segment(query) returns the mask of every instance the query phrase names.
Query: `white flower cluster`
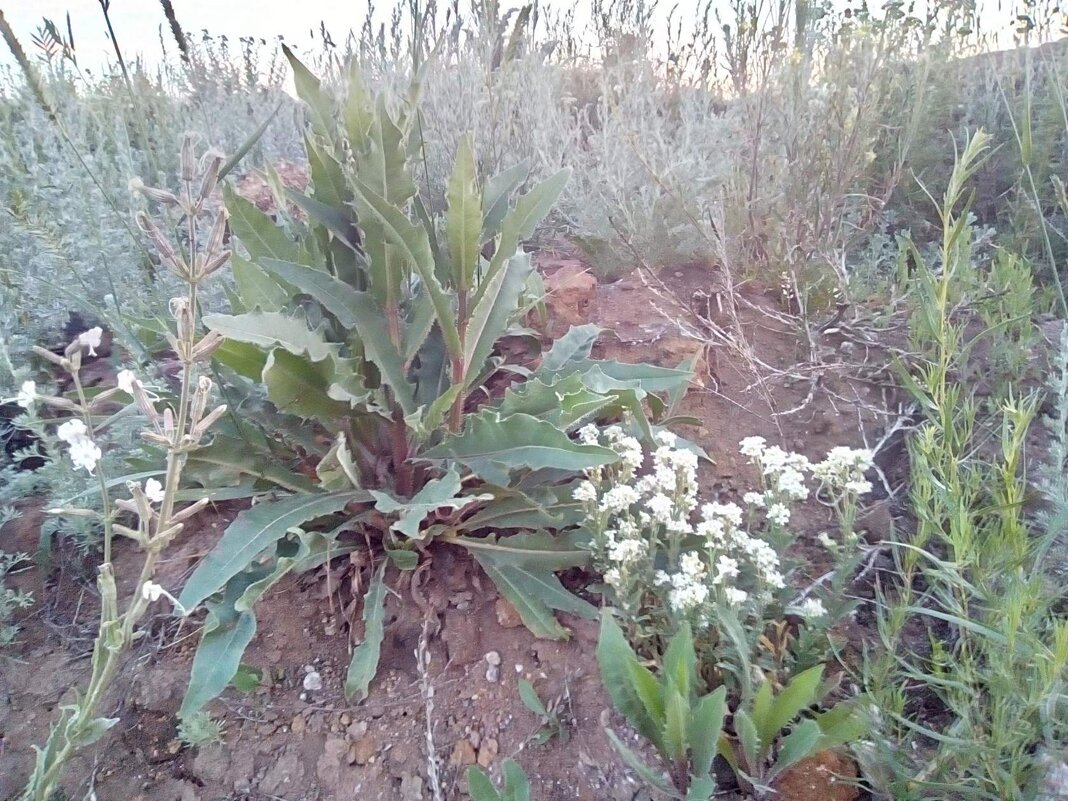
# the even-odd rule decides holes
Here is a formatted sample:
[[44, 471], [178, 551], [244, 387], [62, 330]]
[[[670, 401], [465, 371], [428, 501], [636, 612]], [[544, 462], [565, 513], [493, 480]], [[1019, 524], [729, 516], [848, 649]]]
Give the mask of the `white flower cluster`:
[[859, 496], [871, 492], [872, 484], [864, 478], [866, 473], [873, 465], [873, 453], [866, 449], [853, 449], [842, 446], [831, 448], [825, 460], [812, 467], [813, 476], [826, 487], [835, 492], [847, 492]]
[[[617, 426], [601, 432], [589, 425], [579, 433], [583, 443], [606, 445], [621, 456], [617, 464], [588, 471], [586, 480], [576, 486], [573, 497], [582, 504], [593, 536], [594, 561], [624, 611], [636, 612], [639, 605], [648, 604], [650, 591], [674, 614], [700, 625], [715, 619], [715, 607], [722, 604], [754, 614], [787, 586], [779, 550], [756, 532], [782, 533], [790, 523], [792, 505], [809, 497], [806, 474], [811, 474], [838, 494], [860, 495], [872, 488], [862, 477], [871, 464], [871, 452], [835, 447], [824, 462], [814, 465], [805, 457], [768, 444], [762, 436], [742, 439], [739, 450], [761, 473], [761, 490], [743, 494], [744, 508], [734, 503], [705, 503], [697, 510], [697, 457], [668, 432], [657, 434], [657, 446], [646, 471], [640, 443]], [[812, 620], [827, 615], [821, 600], [810, 599], [790, 607], [798, 614]], [[776, 535], [771, 538], [781, 549], [788, 540]], [[762, 516], [767, 525], [755, 523]]]
[[69, 445], [69, 455], [76, 468], [84, 468], [87, 472], [92, 473], [102, 456], [101, 451], [91, 438], [84, 422], [76, 418], [72, 418], [59, 426], [56, 433], [58, 438]]

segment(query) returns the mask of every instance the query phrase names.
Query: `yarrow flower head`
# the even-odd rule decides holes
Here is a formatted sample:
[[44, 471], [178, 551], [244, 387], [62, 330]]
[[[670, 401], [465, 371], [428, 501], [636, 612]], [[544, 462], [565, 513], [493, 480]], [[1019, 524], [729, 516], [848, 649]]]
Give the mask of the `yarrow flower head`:
[[597, 490], [593, 483], [587, 480], [579, 483], [573, 492], [573, 496], [574, 500], [584, 503], [591, 503], [597, 501]]
[[23, 408], [28, 409], [33, 405], [37, 398], [36, 387], [36, 383], [32, 380], [27, 380], [22, 383], [20, 390], [16, 398], [16, 404]]
[[103, 331], [101, 327], [96, 326], [78, 335], [77, 342], [81, 347], [87, 347], [90, 355], [94, 357], [98, 355], [95, 349], [101, 345]]
[[820, 599], [808, 598], [793, 608], [794, 611], [801, 616], [808, 619], [814, 619], [824, 617], [828, 612]]

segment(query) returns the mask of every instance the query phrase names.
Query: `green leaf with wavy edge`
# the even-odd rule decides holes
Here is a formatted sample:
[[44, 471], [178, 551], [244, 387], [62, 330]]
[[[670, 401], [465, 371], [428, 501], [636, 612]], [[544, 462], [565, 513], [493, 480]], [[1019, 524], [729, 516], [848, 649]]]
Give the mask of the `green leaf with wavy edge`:
[[823, 665], [817, 665], [802, 672], [791, 679], [780, 693], [771, 698], [770, 681], [766, 679], [758, 691], [753, 708], [752, 716], [763, 745], [768, 748], [781, 731], [805, 709], [816, 703], [823, 674]]
[[195, 713], [226, 689], [236, 673], [245, 650], [255, 635], [256, 619], [251, 610], [239, 611], [234, 606], [249, 587], [271, 574], [272, 566], [256, 565], [250, 569], [233, 575], [226, 580], [222, 598], [217, 602], [208, 604], [208, 616], [202, 629], [200, 642], [192, 664], [189, 681], [179, 714], [183, 719]]
[[472, 765], [468, 769], [467, 773], [468, 793], [472, 801], [502, 801], [501, 797], [487, 775], [477, 767]]
[[473, 286], [474, 278], [480, 259], [481, 230], [483, 220], [482, 197], [478, 187], [475, 158], [469, 134], [465, 135], [459, 143], [447, 191], [447, 220], [446, 231], [452, 266], [453, 285], [460, 291], [470, 290]]
[[601, 331], [599, 327], [593, 324], [587, 324], [580, 326], [573, 326], [561, 337], [554, 341], [549, 351], [543, 358], [536, 375], [556, 373], [568, 370], [589, 360], [594, 345]]
[[805, 720], [795, 726], [791, 732], [781, 742], [778, 748], [774, 764], [768, 772], [767, 779], [769, 783], [788, 769], [802, 760], [813, 755], [818, 752], [822, 734], [819, 726], [814, 720]]
[[566, 590], [554, 575], [555, 571], [586, 563], [588, 552], [574, 547], [567, 536], [553, 536], [544, 531], [530, 534], [520, 534], [498, 539], [491, 537], [484, 538], [450, 537], [449, 541], [470, 551], [503, 595], [516, 609], [527, 628], [539, 638], [566, 639], [570, 633], [555, 620], [553, 609], [591, 618], [597, 614], [593, 606]]
[[237, 315], [210, 314], [204, 316], [203, 320], [206, 327], [227, 339], [256, 345], [266, 350], [279, 346], [294, 355], [306, 355], [313, 361], [317, 362], [338, 354], [340, 345], [326, 342], [321, 329], [311, 331], [305, 319], [278, 312], [254, 311]]
[[461, 484], [460, 474], [453, 467], [441, 478], [430, 479], [410, 500], [398, 500], [384, 492], [372, 490], [369, 492], [375, 500], [375, 508], [386, 515], [397, 514], [398, 518], [391, 526], [391, 530], [396, 531], [411, 539], [421, 539], [419, 527], [428, 516], [440, 508], [462, 509], [472, 504], [493, 499], [493, 495], [485, 494], [460, 496]]
[[572, 499], [573, 484], [543, 488], [539, 491], [526, 493], [510, 488], [499, 487], [494, 485], [483, 485], [483, 489], [493, 494], [493, 502], [487, 504], [459, 524], [458, 530], [476, 532], [480, 530], [535, 529], [547, 528], [561, 530], [581, 522], [581, 504]]
[[276, 312], [286, 307], [290, 299], [290, 291], [255, 264], [239, 255], [233, 254], [231, 258], [231, 270], [237, 289], [237, 293], [244, 311], [259, 309], [263, 311]]
[[295, 263], [266, 259], [261, 263], [265, 269], [313, 298], [338, 319], [341, 325], [357, 334], [366, 356], [378, 368], [384, 383], [390, 387], [398, 404], [406, 416], [415, 410], [414, 388], [408, 379], [402, 356], [391, 342], [383, 311], [368, 293], [358, 291], [333, 276]]
[[[254, 261], [264, 258], [273, 258], [289, 261], [299, 261], [300, 249], [272, 219], [252, 203], [239, 195], [230, 185], [226, 184], [223, 188], [225, 206], [230, 216], [228, 222], [232, 235], [237, 237]], [[247, 306], [251, 300], [243, 297]]]
[[327, 494], [299, 495], [276, 501], [262, 502], [239, 514], [227, 528], [222, 537], [212, 550], [198, 565], [182, 590], [179, 601], [185, 609], [192, 610], [208, 597], [217, 592], [232, 578], [253, 562], [260, 553], [283, 537], [290, 528], [303, 525], [310, 520], [337, 513], [351, 503], [371, 501], [370, 494], [361, 490]]
[[576, 443], [552, 424], [529, 415], [515, 414], [505, 417], [489, 409], [469, 417], [462, 432], [425, 451], [421, 458], [432, 460], [453, 459], [462, 463], [486, 481], [507, 486], [511, 470], [551, 468], [579, 472], [588, 468], [610, 464], [618, 459], [618, 455], [607, 448]]
[[663, 750], [664, 697], [661, 685], [647, 668], [640, 664], [610, 610], [604, 610], [601, 614], [601, 625], [596, 654], [603, 684], [616, 708], [634, 728], [659, 749]]
[[251, 447], [247, 440], [216, 432], [210, 444], [198, 448], [189, 454], [188, 463], [191, 467], [200, 464], [231, 471], [234, 476], [246, 475], [267, 481], [283, 489], [296, 492], [311, 492], [315, 490], [314, 484], [306, 477], [298, 473], [294, 473], [279, 462], [278, 457], [265, 450]]
[[295, 355], [282, 348], [276, 348], [269, 353], [262, 377], [268, 397], [279, 411], [306, 419], [316, 419], [330, 428], [344, 418], [351, 409], [350, 403], [333, 399], [328, 393], [341, 371], [339, 363], [333, 359], [315, 362], [303, 356]]
[[484, 216], [481, 235], [483, 242], [492, 238], [499, 232], [501, 223], [509, 209], [509, 200], [511, 195], [526, 179], [529, 174], [529, 164], [523, 161], [488, 179], [483, 192], [483, 200]]
[[702, 697], [693, 710], [690, 725], [690, 741], [692, 771], [695, 777], [710, 776], [717, 749], [717, 745], [721, 737], [726, 710], [726, 686], [721, 686], [712, 693]]
[[360, 645], [354, 650], [347, 673], [344, 691], [346, 698], [361, 701], [367, 697], [370, 684], [377, 672], [384, 632], [384, 626], [386, 589], [384, 578], [387, 563], [383, 562], [376, 572], [369, 585], [364, 598], [363, 618], [365, 626], [364, 637]]

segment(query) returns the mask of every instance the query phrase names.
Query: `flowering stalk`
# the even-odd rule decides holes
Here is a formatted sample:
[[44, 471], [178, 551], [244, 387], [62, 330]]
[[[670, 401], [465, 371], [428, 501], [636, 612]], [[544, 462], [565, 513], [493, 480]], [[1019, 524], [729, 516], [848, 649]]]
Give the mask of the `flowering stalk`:
[[[198, 246], [200, 218], [204, 216], [204, 203], [214, 189], [222, 157], [210, 151], [197, 165], [193, 155], [194, 137], [187, 135], [182, 146], [180, 196], [133, 181], [130, 188], [161, 204], [179, 210], [188, 222], [188, 252], [183, 258], [161, 234], [159, 226], [143, 213], [138, 215], [138, 224], [154, 243], [164, 264], [187, 283], [188, 293], [170, 304], [177, 332], [168, 339], [181, 364], [181, 389], [177, 407], [156, 408], [157, 398], [128, 369], [119, 373], [117, 386], [89, 400], [78, 377], [83, 347], [93, 356], [100, 343], [101, 328], [91, 329], [74, 340], [61, 357], [38, 348], [36, 352], [65, 368], [72, 376], [80, 403], [37, 395], [31, 381], [24, 384], [18, 402], [28, 404], [37, 400], [77, 415], [61, 425], [56, 433], [67, 445], [74, 465], [95, 473], [100, 481], [105, 531], [103, 559], [97, 581], [101, 599], [100, 629], [94, 644], [91, 674], [86, 688], [73, 705], [64, 706], [45, 746], [38, 751], [35, 768], [22, 794], [23, 801], [48, 801], [56, 790], [64, 767], [74, 752], [101, 737], [118, 719], [94, 717], [131, 644], [140, 636], [134, 629], [152, 602], [164, 597], [174, 603], [173, 596], [153, 581], [160, 556], [189, 520], [208, 504], [205, 498], [176, 511], [177, 493], [189, 451], [197, 447], [211, 426], [225, 413], [225, 405], [208, 412], [213, 382], [199, 373], [199, 365], [207, 361], [222, 339], [212, 333], [198, 340], [196, 329], [198, 288], [201, 282], [226, 263], [230, 252], [222, 247], [226, 213], [219, 213], [203, 246]], [[141, 436], [166, 450], [165, 481], [150, 479], [144, 486], [128, 481], [129, 498], [111, 502], [99, 461], [102, 454], [94, 439], [92, 410], [120, 393], [130, 396], [150, 424]], [[145, 554], [132, 597], [121, 614], [110, 552], [114, 533], [134, 540]], [[137, 528], [118, 522], [120, 512], [137, 517]], [[77, 514], [80, 510], [54, 510], [58, 513]]]

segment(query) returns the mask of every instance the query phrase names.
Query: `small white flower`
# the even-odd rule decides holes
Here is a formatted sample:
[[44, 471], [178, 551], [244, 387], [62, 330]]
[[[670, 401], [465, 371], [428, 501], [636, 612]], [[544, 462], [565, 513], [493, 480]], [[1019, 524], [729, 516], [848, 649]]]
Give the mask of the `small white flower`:
[[849, 492], [859, 495], [864, 495], [870, 493], [873, 489], [871, 482], [861, 479], [848, 481], [845, 485], [845, 489]]
[[579, 440], [582, 444], [589, 445], [599, 445], [599, 432], [597, 428], [594, 424], [588, 424], [578, 431]]
[[165, 496], [164, 488], [161, 482], [154, 478], [150, 478], [145, 482], [144, 491], [146, 498], [152, 503], [161, 503]]
[[655, 438], [658, 444], [670, 448], [674, 448], [677, 443], [677, 437], [672, 431], [664, 430], [657, 433]]
[[87, 428], [82, 420], [76, 418], [72, 418], [59, 426], [56, 432], [57, 436], [60, 440], [70, 444], [75, 440], [86, 436], [87, 432]]
[[746, 505], [758, 508], [763, 508], [766, 502], [763, 494], [756, 492], [748, 492], [743, 495], [743, 501]]
[[726, 587], [724, 590], [724, 595], [728, 603], [732, 606], [738, 606], [742, 604], [748, 599], [748, 595], [745, 591], [735, 587]]
[[771, 506], [767, 512], [767, 519], [774, 524], [781, 526], [785, 526], [789, 522], [790, 516], [790, 509], [783, 504], [777, 503]]
[[84, 468], [87, 472], [92, 473], [97, 463], [102, 457], [102, 453], [98, 446], [89, 438], [84, 436], [76, 438], [70, 442], [69, 452], [71, 460], [76, 468]]
[[142, 595], [144, 599], [150, 602], [154, 602], [167, 595], [162, 586], [157, 583], [148, 580], [142, 587]]
[[20, 407], [28, 409], [33, 405], [37, 397], [36, 388], [36, 384], [33, 380], [29, 380], [22, 383], [20, 390], [16, 398], [16, 402]]
[[132, 370], [124, 369], [117, 374], [117, 387], [127, 394], [132, 395], [134, 391], [134, 387], [138, 382], [136, 375]]
[[575, 489], [573, 493], [574, 500], [584, 503], [589, 502], [593, 502], [597, 500], [597, 491], [594, 485], [589, 481], [582, 481]]
[[758, 458], [763, 454], [766, 442], [765, 437], [756, 436], [753, 436], [742, 439], [739, 446], [739, 452], [744, 456], [752, 458]]
[[633, 504], [638, 502], [639, 498], [637, 491], [631, 486], [624, 485], [611, 488], [603, 497], [600, 504], [602, 510], [611, 513], [618, 513], [626, 510]]
[[673, 519], [674, 504], [670, 498], [663, 494], [656, 494], [646, 501], [646, 507], [655, 521], [665, 524], [669, 523]]
[[812, 598], [808, 598], [796, 607], [797, 613], [803, 617], [811, 619], [823, 617], [827, 613], [823, 603], [818, 599]]
[[720, 555], [716, 563], [716, 572], [712, 583], [718, 585], [724, 582], [724, 580], [735, 578], [739, 575], [739, 564], [737, 560], [725, 555]]
[[101, 345], [103, 331], [101, 327], [97, 326], [90, 329], [80, 334], [77, 339], [78, 344], [84, 347], [87, 347], [91, 356], [98, 356], [95, 348]]

